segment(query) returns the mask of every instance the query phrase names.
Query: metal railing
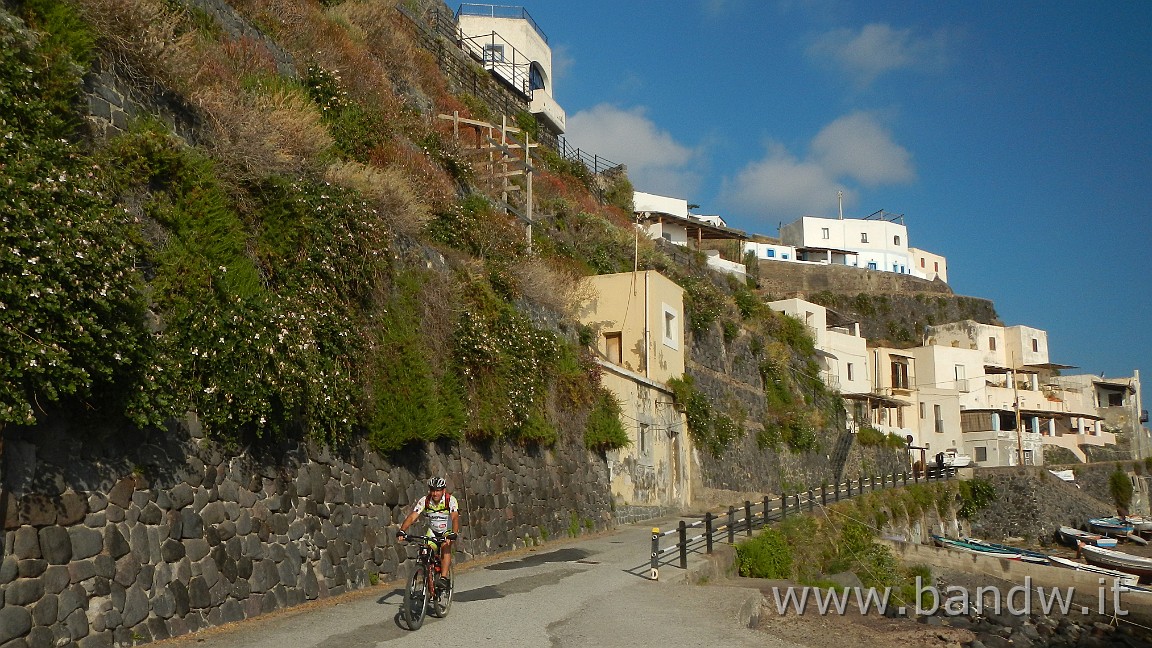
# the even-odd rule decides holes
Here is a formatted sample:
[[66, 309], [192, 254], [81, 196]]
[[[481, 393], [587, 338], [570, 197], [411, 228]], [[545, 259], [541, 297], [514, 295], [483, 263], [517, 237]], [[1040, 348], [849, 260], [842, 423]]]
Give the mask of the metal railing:
[[569, 145], [566, 139], [560, 138], [557, 152], [565, 159], [583, 164], [593, 175], [598, 175], [603, 172], [622, 167], [621, 163], [617, 163], [600, 156]]
[[[718, 536], [726, 539], [728, 544], [734, 544], [736, 535], [741, 533], [750, 538], [754, 529], [785, 519], [788, 515], [814, 511], [817, 504], [823, 506], [879, 489], [905, 486], [911, 483], [928, 482], [954, 479], [958, 469], [951, 467], [933, 467], [926, 470], [922, 478], [919, 471], [895, 473], [878, 477], [860, 477], [857, 481], [850, 480], [832, 485], [823, 485], [790, 495], [782, 493], [777, 499], [766, 495], [760, 504], [746, 500], [741, 508], [730, 506], [725, 514], [705, 513], [704, 519], [690, 522], [681, 519], [676, 528], [665, 531], [652, 528], [650, 562], [650, 580], [659, 580], [659, 565], [672, 563], [666, 556], [678, 555], [678, 567], [686, 570], [688, 553], [699, 553], [702, 548], [706, 554], [711, 554]], [[676, 536], [675, 543], [661, 548], [661, 538]], [[704, 531], [689, 538], [688, 530], [702, 527]], [[760, 512], [754, 511], [759, 504]]]
[[457, 21], [460, 15], [466, 15], [496, 18], [523, 19], [531, 26], [544, 42], [549, 43], [546, 35], [524, 7], [520, 6], [464, 3], [455, 14]]

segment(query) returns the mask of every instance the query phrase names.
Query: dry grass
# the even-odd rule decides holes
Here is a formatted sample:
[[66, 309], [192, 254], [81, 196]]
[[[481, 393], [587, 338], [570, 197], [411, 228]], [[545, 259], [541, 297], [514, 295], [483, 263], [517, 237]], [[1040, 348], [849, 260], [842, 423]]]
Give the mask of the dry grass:
[[390, 222], [394, 230], [410, 235], [417, 235], [432, 218], [432, 212], [413, 187], [412, 182], [400, 167], [390, 166], [382, 168], [353, 162], [338, 162], [329, 166], [325, 172], [325, 179], [331, 183], [353, 189], [367, 196], [375, 205], [380, 214]]
[[228, 167], [243, 177], [256, 178], [272, 175], [300, 175], [320, 171], [322, 154], [331, 147], [332, 141], [315, 105], [300, 91], [278, 86], [265, 93], [258, 91], [235, 94], [220, 86], [197, 91], [192, 98], [210, 116], [217, 133], [213, 146], [213, 154]]
[[411, 190], [432, 213], [450, 210], [456, 201], [456, 189], [451, 179], [442, 167], [437, 165], [421, 150], [406, 140], [394, 138], [390, 143], [375, 150], [369, 155], [369, 161], [372, 165], [381, 169], [398, 170], [408, 179]]
[[95, 28], [106, 51], [117, 59], [122, 66], [133, 73], [139, 81], [161, 84], [177, 90], [187, 90], [193, 59], [190, 54], [195, 48], [196, 34], [187, 30], [187, 13], [162, 0], [79, 0], [78, 6], [85, 19]]
[[526, 300], [558, 313], [570, 319], [576, 319], [580, 305], [588, 302], [595, 297], [594, 291], [588, 283], [583, 281], [581, 275], [572, 268], [560, 266], [541, 258], [529, 258], [513, 265], [512, 269], [516, 276], [521, 293]]

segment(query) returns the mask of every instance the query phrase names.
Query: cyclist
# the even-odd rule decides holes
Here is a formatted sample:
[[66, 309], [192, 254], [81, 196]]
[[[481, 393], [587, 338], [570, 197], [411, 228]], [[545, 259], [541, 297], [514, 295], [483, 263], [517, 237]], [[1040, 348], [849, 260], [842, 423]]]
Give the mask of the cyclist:
[[[430, 547], [440, 552], [441, 575], [450, 574], [452, 540], [457, 537], [459, 530], [459, 509], [457, 499], [446, 491], [446, 480], [442, 477], [432, 477], [427, 481], [429, 493], [416, 502], [411, 513], [401, 522], [397, 536], [402, 541], [409, 538], [407, 530], [423, 513], [427, 519], [428, 529], [425, 536]], [[437, 586], [445, 590], [451, 589], [450, 578], [443, 576]]]

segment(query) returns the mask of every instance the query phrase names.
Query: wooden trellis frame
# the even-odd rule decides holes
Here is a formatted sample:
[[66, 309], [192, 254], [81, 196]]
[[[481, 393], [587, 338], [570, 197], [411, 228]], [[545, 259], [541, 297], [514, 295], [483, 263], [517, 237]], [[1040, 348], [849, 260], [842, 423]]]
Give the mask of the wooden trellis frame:
[[[471, 131], [474, 146], [467, 148], [479, 158], [490, 194], [500, 193], [499, 208], [506, 213], [514, 214], [524, 225], [528, 252], [532, 253], [533, 199], [533, 179], [534, 167], [531, 160], [531, 149], [537, 147], [521, 129], [509, 125], [507, 117], [502, 115], [500, 125], [462, 117], [455, 110], [451, 115], [445, 114], [438, 115], [439, 119], [451, 121], [455, 138], [461, 142], [461, 127]], [[521, 195], [523, 199], [520, 205], [510, 204], [510, 197], [514, 195]], [[525, 179], [523, 189], [511, 180], [522, 175]]]

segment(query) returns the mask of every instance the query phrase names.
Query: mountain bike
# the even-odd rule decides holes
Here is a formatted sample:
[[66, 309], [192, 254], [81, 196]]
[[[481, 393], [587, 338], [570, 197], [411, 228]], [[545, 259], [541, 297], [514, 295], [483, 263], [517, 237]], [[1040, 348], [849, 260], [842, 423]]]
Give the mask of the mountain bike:
[[[403, 537], [419, 544], [415, 566], [407, 582], [403, 602], [402, 615], [409, 629], [415, 631], [421, 627], [427, 614], [440, 618], [444, 617], [448, 614], [452, 601], [454, 582], [453, 577], [454, 565], [450, 563], [447, 574], [442, 574], [441, 561], [442, 541], [455, 539], [458, 535], [454, 533], [439, 534], [434, 532], [432, 536], [417, 536], [404, 533]], [[452, 586], [446, 589], [438, 586], [442, 577], [448, 579]]]

